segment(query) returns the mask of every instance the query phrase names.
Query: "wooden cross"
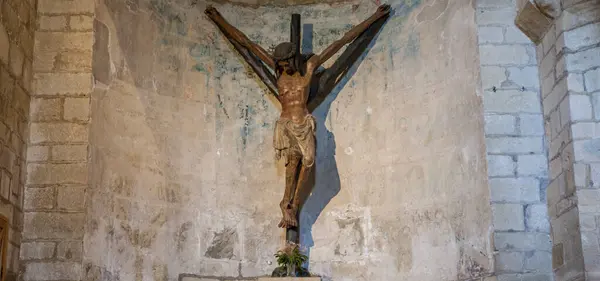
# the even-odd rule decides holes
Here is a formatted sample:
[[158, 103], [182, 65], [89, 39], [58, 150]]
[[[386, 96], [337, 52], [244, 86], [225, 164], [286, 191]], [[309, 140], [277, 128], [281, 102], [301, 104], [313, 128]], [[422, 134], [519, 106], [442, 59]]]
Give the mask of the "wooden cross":
[[[381, 29], [389, 17], [389, 13], [374, 22], [352, 41], [330, 68], [321, 70], [314, 73], [310, 90], [307, 107], [311, 113], [325, 100], [330, 92], [339, 84], [342, 79], [365, 51]], [[277, 80], [273, 73], [262, 60], [255, 55], [247, 48], [236, 41], [232, 37], [223, 26], [213, 19], [213, 21], [237, 51], [258, 76], [268, 89], [268, 93], [274, 97], [273, 101], [278, 102]], [[295, 56], [293, 59], [293, 63], [297, 69], [304, 69], [305, 58], [301, 53], [301, 18], [299, 14], [292, 14], [290, 33], [291, 38], [290, 42], [295, 46]], [[286, 229], [286, 241], [299, 244], [299, 234], [298, 227], [291, 227]]]

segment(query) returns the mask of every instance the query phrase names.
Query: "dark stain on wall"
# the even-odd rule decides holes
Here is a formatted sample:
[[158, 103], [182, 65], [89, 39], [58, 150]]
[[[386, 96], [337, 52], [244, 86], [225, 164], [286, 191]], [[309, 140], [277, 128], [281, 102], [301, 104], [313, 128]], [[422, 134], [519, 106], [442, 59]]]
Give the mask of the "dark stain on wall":
[[121, 228], [124, 230], [131, 245], [139, 247], [143, 249], [146, 248], [150, 248], [156, 239], [157, 233], [160, 227], [162, 227], [166, 221], [166, 216], [162, 211], [151, 220], [147, 230], [143, 231], [137, 228], [132, 227], [126, 222], [121, 222]]
[[486, 271], [485, 267], [480, 264], [471, 257], [465, 254], [463, 249], [461, 246], [460, 251], [460, 259], [457, 265], [458, 272], [457, 279], [460, 280], [464, 280], [472, 278], [479, 278], [488, 275], [487, 271]]
[[124, 196], [132, 196], [133, 194], [133, 181], [130, 180], [124, 177], [119, 177], [112, 183], [111, 184], [111, 191], [115, 193], [116, 194]]
[[118, 281], [120, 280], [119, 276], [110, 272], [104, 268], [96, 266], [90, 263], [86, 263], [84, 266], [84, 270], [83, 279], [85, 281]]
[[153, 277], [154, 277], [153, 281], [168, 281], [168, 268], [166, 264], [158, 264], [155, 262], [152, 269], [153, 271]]
[[[337, 223], [340, 229], [345, 229], [350, 227], [357, 237], [356, 249], [359, 254], [362, 255], [363, 251], [362, 249], [364, 245], [365, 241], [365, 236], [361, 227], [362, 219], [360, 218], [350, 218], [346, 219], [336, 219]], [[334, 251], [336, 255], [345, 255], [344, 249], [340, 249], [340, 245], [339, 244], [335, 247]]]
[[134, 265], [135, 271], [135, 276], [136, 280], [143, 280], [143, 271], [142, 273], [143, 267], [143, 259], [138, 250], [136, 250], [136, 256]]
[[177, 246], [178, 252], [182, 252], [184, 249], [184, 247], [188, 238], [188, 232], [192, 229], [193, 225], [191, 222], [186, 222], [181, 225], [178, 230], [175, 237]]
[[235, 229], [227, 228], [222, 231], [215, 233], [211, 245], [205, 253], [205, 256], [208, 257], [218, 259], [232, 259], [234, 256], [234, 245], [237, 240], [237, 233]]

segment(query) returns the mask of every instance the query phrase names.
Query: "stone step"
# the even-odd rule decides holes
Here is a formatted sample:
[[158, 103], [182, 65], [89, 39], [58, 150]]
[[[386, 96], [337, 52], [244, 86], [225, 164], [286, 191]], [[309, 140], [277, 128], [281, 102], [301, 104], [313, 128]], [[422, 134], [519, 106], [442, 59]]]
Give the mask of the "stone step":
[[258, 281], [321, 281], [321, 277], [260, 277], [259, 276]]

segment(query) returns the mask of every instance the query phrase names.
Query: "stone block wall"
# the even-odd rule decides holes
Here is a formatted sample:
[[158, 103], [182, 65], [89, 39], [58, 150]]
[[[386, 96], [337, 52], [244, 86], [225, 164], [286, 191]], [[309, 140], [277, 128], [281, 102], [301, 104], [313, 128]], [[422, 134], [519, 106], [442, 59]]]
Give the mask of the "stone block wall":
[[529, 40], [514, 24], [516, 9], [514, 1], [497, 1], [478, 1], [477, 17], [480, 52], [481, 76], [484, 93], [485, 131], [487, 146], [488, 171], [493, 217], [495, 245], [495, 272], [499, 280], [552, 280], [551, 267], [551, 246], [545, 194], [548, 173], [543, 121], [535, 47]]
[[598, 280], [600, 276], [600, 248], [599, 244], [600, 196], [598, 181], [600, 162], [600, 110], [598, 81], [600, 81], [600, 1], [560, 1], [563, 2], [552, 27], [547, 32], [537, 49], [546, 128], [546, 136], [550, 144], [548, 154], [550, 161], [549, 167], [550, 183], [547, 194], [552, 229], [553, 251], [553, 266], [557, 280]]
[[[245, 168], [229, 169], [241, 183], [215, 170], [220, 166], [235, 167], [243, 156], [268, 153], [262, 146], [272, 114], [256, 115], [248, 105], [249, 98], [231, 97], [232, 87], [225, 79], [236, 78], [243, 92], [256, 93], [255, 81], [242, 72], [231, 74], [214, 66], [242, 69], [241, 61], [224, 58], [229, 49], [213, 41], [206, 50], [198, 34], [216, 36], [205, 29], [180, 33], [187, 19], [198, 18], [197, 7], [145, 8], [129, 3], [101, 5], [104, 16], [96, 23], [97, 51], [101, 59], [94, 64], [96, 80], [107, 84], [95, 92], [96, 116], [102, 120], [95, 125], [97, 187], [93, 197], [97, 204], [86, 204], [92, 175], [88, 175], [90, 122], [94, 1], [39, 0], [37, 26], [27, 22], [24, 15], [8, 13], [5, 6], [19, 12], [26, 7], [35, 12], [33, 1], [3, 1], [0, 38], [6, 33], [8, 45], [0, 39], [0, 105], [4, 110], [0, 120], [0, 161], [9, 160], [14, 164], [2, 166], [2, 213], [11, 214], [13, 229], [20, 230], [25, 211], [25, 228], [20, 252], [24, 280], [79, 280], [84, 274], [88, 279], [115, 278], [120, 265], [129, 267], [121, 278], [151, 276], [157, 281], [182, 272], [209, 272], [224, 276], [250, 276], [267, 272], [266, 253], [253, 253], [256, 240], [268, 247], [257, 237], [245, 236], [255, 228], [220, 225], [202, 234], [201, 250], [214, 248], [232, 230], [231, 250], [199, 253], [182, 246], [204, 226], [232, 219], [223, 217], [218, 222], [204, 217], [195, 222], [179, 221], [196, 213], [198, 207], [172, 208], [185, 202], [197, 207], [198, 203], [185, 201], [190, 193], [201, 199], [192, 183], [201, 182], [202, 198], [219, 196], [213, 185], [220, 189], [236, 186], [230, 192], [243, 192], [252, 185], [280, 185], [279, 178], [256, 179]], [[479, 0], [477, 14], [489, 180], [495, 233], [495, 270], [498, 280], [552, 280], [551, 265], [559, 281], [582, 277], [584, 260], [588, 278], [596, 278], [600, 249], [597, 238], [600, 225], [599, 157], [596, 149], [600, 132], [600, 73], [598, 38], [600, 10], [596, 0], [563, 4], [565, 10], [536, 49], [514, 25], [515, 12], [514, 1]], [[341, 182], [349, 185], [324, 215], [329, 224], [372, 215], [368, 205], [351, 212], [342, 201], [356, 197], [360, 186], [352, 183], [352, 155], [366, 139], [351, 144], [338, 137]], [[408, 73], [393, 64], [406, 63], [420, 69], [414, 52], [427, 45], [414, 29], [399, 38], [403, 50], [389, 42], [390, 50], [376, 45], [372, 53], [401, 83]], [[387, 255], [385, 248], [372, 251], [366, 243], [356, 252], [330, 253], [324, 248], [312, 253], [323, 260], [333, 257], [339, 264], [319, 265], [315, 268], [328, 274], [346, 272], [340, 264], [358, 261], [367, 255]], [[199, 267], [189, 261], [162, 261], [162, 246], [152, 242], [157, 237], [172, 241], [179, 257], [187, 255], [202, 260]], [[12, 273], [16, 272], [20, 240], [19, 232], [11, 231]], [[11, 31], [13, 27], [32, 31], [37, 27], [35, 46]], [[107, 259], [102, 246], [118, 246], [126, 251], [114, 255], [122, 264]], [[134, 33], [124, 28], [128, 22], [147, 23], [154, 29]], [[138, 174], [159, 172], [161, 177], [147, 179], [160, 186], [139, 185]], [[411, 165], [406, 176], [422, 184], [424, 173]], [[333, 109], [346, 109], [353, 101], [342, 92]], [[202, 132], [186, 135], [196, 147], [183, 146], [176, 138], [180, 132]], [[398, 173], [389, 169], [377, 174], [362, 174], [359, 178], [387, 178]], [[180, 167], [194, 167], [198, 162], [204, 173], [192, 182], [193, 171], [182, 172]], [[361, 80], [352, 80], [349, 97], [362, 93]], [[388, 151], [363, 161], [378, 163], [391, 159]], [[412, 219], [418, 225], [430, 210], [415, 210]], [[414, 246], [397, 240], [402, 250], [393, 256], [402, 257]], [[142, 46], [163, 42], [149, 53], [135, 54]], [[126, 119], [138, 125], [135, 130], [124, 129], [118, 121]], [[203, 155], [194, 160], [181, 151], [195, 151], [200, 147]], [[378, 102], [363, 98], [370, 105], [364, 110], [371, 117]], [[84, 234], [88, 248], [86, 266], [82, 267]], [[151, 144], [132, 151], [140, 136]], [[317, 162], [332, 166], [337, 174], [335, 160], [320, 158]], [[24, 148], [28, 118], [31, 122], [27, 153]], [[426, 19], [431, 11], [418, 8], [414, 13]], [[159, 160], [143, 157], [150, 146]], [[404, 261], [398, 261], [396, 274], [403, 274]], [[253, 167], [274, 164], [261, 158]], [[196, 122], [179, 125], [184, 115]], [[350, 117], [335, 115], [336, 121], [350, 121]], [[398, 121], [400, 129], [411, 130], [410, 125]], [[402, 56], [383, 57], [381, 50]], [[177, 129], [168, 136], [162, 132], [168, 127]], [[274, 109], [258, 102], [254, 106], [267, 110]], [[332, 241], [340, 245], [365, 242]], [[201, 206], [213, 213], [210, 201]], [[188, 280], [205, 280], [190, 273]], [[19, 198], [25, 182], [24, 203]], [[430, 78], [418, 77], [427, 86]], [[364, 198], [352, 204], [368, 204]], [[354, 224], [361, 230], [371, 225]], [[326, 109], [322, 118], [332, 119]], [[136, 225], [136, 221], [147, 221], [148, 225]], [[270, 42], [283, 38], [261, 38]], [[403, 116], [393, 116], [392, 120], [403, 120]], [[241, 222], [248, 219], [242, 210]], [[320, 37], [328, 31], [316, 30]], [[339, 34], [344, 27], [331, 30]], [[115, 216], [104, 220], [100, 215]]]
[[24, 205], [24, 221], [23, 242], [20, 254], [22, 262], [23, 280], [79, 280], [82, 273], [81, 265], [83, 248], [85, 197], [88, 181], [88, 125], [90, 121], [89, 103], [92, 86], [91, 64], [92, 58], [94, 1], [90, 0], [69, 1], [65, 0], [38, 0], [38, 21], [35, 38], [31, 103], [29, 114], [30, 121], [27, 160], [27, 172]]
[[29, 108], [31, 89], [33, 50], [33, 39], [35, 28], [36, 18], [35, 14], [36, 4], [34, 0], [5, 0], [0, 2], [0, 214], [6, 217], [10, 224], [8, 250], [6, 254], [8, 271], [7, 280], [15, 280], [19, 269], [19, 253], [21, 245], [21, 233], [23, 229], [23, 188], [25, 180], [25, 164], [27, 133], [27, 127], [29, 116]]

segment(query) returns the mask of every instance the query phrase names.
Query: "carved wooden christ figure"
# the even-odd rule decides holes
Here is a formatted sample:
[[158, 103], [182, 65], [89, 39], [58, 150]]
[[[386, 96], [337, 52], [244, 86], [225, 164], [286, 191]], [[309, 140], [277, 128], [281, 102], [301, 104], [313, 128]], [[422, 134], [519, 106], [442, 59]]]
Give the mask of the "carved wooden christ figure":
[[[390, 5], [381, 5], [371, 17], [353, 28], [318, 55], [304, 55], [300, 54], [299, 25], [299, 15], [294, 15], [298, 21], [292, 23], [292, 42], [282, 43], [275, 47], [274, 52], [270, 54], [260, 46], [249, 40], [247, 36], [227, 22], [214, 7], [209, 6], [205, 12], [224, 34], [260, 77], [281, 104], [282, 112], [275, 126], [273, 146], [278, 159], [284, 158], [286, 169], [286, 183], [284, 195], [280, 205], [282, 216], [279, 227], [288, 229], [298, 227], [298, 212], [300, 208], [300, 196], [306, 188], [311, 188], [306, 184], [311, 168], [315, 162], [315, 120], [311, 113], [339, 81], [368, 45], [383, 24], [390, 11]], [[347, 44], [351, 44], [329, 70], [316, 73], [319, 67]], [[273, 70], [275, 77], [265, 68], [265, 64]], [[319, 82], [316, 88], [313, 84], [316, 78]], [[309, 100], [312, 91], [316, 92]]]

